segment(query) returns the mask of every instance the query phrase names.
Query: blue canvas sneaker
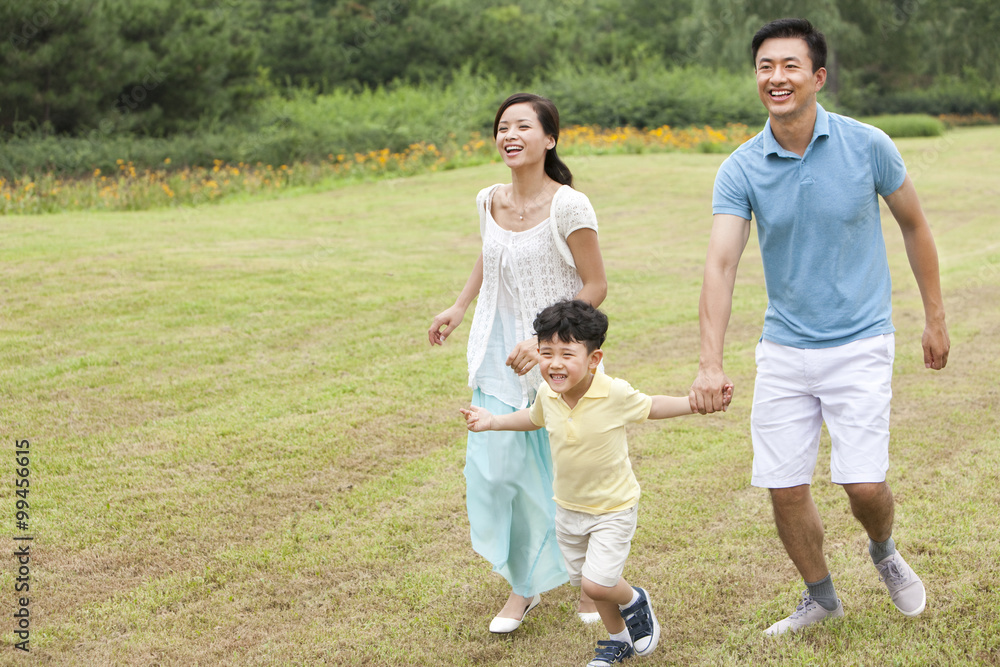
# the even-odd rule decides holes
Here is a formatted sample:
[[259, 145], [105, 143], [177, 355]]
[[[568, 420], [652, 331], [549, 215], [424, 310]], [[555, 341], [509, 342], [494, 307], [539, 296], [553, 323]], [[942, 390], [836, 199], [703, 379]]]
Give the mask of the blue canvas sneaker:
[[607, 640], [598, 641], [597, 647], [595, 650], [596, 655], [594, 659], [588, 663], [587, 667], [608, 667], [612, 665], [621, 663], [625, 660], [633, 656], [634, 652], [633, 648], [627, 642]]
[[625, 622], [634, 646], [635, 653], [640, 656], [646, 656], [653, 652], [658, 642], [660, 634], [660, 627], [654, 614], [647, 594], [644, 589], [637, 587], [632, 588], [640, 595], [638, 600], [632, 605], [620, 612]]

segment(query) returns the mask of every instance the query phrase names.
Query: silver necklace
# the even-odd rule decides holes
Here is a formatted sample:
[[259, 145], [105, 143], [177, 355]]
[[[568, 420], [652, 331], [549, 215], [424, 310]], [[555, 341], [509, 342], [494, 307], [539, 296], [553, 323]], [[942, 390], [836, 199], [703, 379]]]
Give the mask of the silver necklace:
[[[520, 207], [519, 219], [523, 221], [528, 206], [545, 193], [545, 187], [532, 198]], [[511, 208], [517, 212], [517, 207], [513, 199], [512, 194], [513, 186], [507, 194], [507, 198]]]
[[[513, 199], [512, 195], [508, 192], [507, 198], [509, 203], [513, 209], [517, 212], [517, 207]], [[519, 219], [523, 221], [527, 206], [526, 204], [520, 208]]]

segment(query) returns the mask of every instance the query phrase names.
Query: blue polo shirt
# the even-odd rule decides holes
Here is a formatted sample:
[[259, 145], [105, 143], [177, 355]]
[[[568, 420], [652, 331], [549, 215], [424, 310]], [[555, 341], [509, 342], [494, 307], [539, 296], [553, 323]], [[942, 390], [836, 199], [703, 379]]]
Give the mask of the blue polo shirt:
[[800, 348], [834, 347], [859, 339], [894, 331], [891, 319], [891, 283], [881, 225], [878, 196], [893, 194], [903, 183], [906, 173], [904, 163], [892, 140], [881, 130], [840, 115], [828, 113], [819, 105], [812, 139], [803, 157], [782, 148], [773, 136], [769, 120], [762, 131], [731, 154], [718, 170], [713, 193], [713, 214], [732, 214], [756, 222], [764, 269], [768, 302], [762, 337], [775, 343]]

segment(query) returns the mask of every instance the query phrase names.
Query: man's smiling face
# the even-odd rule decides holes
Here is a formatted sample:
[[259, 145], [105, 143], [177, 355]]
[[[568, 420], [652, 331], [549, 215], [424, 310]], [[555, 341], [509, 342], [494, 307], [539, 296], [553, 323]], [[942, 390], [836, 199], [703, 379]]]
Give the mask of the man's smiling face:
[[815, 104], [816, 94], [826, 81], [826, 70], [822, 67], [814, 73], [807, 43], [801, 37], [767, 39], [759, 46], [756, 62], [756, 76], [759, 97], [773, 120], [793, 119]]

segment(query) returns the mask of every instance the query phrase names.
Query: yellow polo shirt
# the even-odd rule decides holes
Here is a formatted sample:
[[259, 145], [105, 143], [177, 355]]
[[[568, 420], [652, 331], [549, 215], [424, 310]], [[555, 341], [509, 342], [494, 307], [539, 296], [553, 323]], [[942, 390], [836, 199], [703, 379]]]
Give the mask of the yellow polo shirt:
[[548, 431], [554, 469], [554, 499], [559, 506], [567, 509], [596, 515], [625, 510], [639, 503], [640, 489], [629, 460], [625, 424], [642, 422], [648, 419], [652, 398], [632, 388], [625, 380], [611, 378], [598, 370], [587, 392], [571, 410], [558, 393], [554, 392], [543, 381], [529, 412], [532, 422]]

